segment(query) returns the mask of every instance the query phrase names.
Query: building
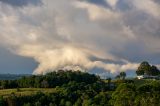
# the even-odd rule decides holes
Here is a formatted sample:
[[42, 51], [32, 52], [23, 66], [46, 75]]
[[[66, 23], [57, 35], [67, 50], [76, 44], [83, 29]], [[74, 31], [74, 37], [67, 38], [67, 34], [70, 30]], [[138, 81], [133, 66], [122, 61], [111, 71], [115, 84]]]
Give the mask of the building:
[[137, 76], [137, 79], [160, 79], [160, 77], [158, 76], [153, 76], [145, 74], [143, 75], [141, 75]]

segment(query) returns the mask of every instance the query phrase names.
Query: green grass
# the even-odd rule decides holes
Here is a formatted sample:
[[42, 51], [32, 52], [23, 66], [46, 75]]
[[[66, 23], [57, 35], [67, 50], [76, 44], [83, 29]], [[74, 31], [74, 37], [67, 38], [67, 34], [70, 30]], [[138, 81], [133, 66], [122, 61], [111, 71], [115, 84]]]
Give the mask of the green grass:
[[54, 88], [19, 88], [19, 90], [15, 89], [6, 89], [0, 90], [0, 96], [4, 96], [5, 97], [9, 96], [14, 93], [14, 94], [18, 96], [23, 95], [21, 96], [26, 96], [30, 95], [35, 94], [38, 92], [49, 93], [53, 93], [58, 91]]
[[160, 80], [147, 79], [139, 79], [141, 80], [137, 79], [134, 79], [135, 85], [138, 86], [145, 84], [147, 84], [157, 81], [159, 82]]
[[151, 82], [146, 79], [142, 79], [138, 80], [140, 79], [135, 79], [134, 81], [136, 86], [142, 85], [148, 83], [149, 81], [149, 83]]

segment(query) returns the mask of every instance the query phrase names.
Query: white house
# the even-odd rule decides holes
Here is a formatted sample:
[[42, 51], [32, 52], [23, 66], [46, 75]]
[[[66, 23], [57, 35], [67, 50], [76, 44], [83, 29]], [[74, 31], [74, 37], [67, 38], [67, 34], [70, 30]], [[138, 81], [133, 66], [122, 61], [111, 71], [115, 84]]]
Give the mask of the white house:
[[150, 77], [147, 75], [140, 75], [136, 77], [139, 79], [144, 79]]
[[157, 76], [152, 76], [144, 74], [145, 75], [140, 75], [136, 77], [139, 79], [159, 79], [159, 77]]

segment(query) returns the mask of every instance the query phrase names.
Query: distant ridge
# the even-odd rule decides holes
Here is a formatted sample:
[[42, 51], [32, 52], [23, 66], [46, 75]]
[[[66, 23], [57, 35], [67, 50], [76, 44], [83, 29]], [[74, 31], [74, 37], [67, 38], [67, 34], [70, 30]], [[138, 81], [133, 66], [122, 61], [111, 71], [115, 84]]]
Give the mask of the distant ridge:
[[0, 80], [13, 80], [18, 79], [24, 76], [30, 76], [30, 74], [0, 74]]

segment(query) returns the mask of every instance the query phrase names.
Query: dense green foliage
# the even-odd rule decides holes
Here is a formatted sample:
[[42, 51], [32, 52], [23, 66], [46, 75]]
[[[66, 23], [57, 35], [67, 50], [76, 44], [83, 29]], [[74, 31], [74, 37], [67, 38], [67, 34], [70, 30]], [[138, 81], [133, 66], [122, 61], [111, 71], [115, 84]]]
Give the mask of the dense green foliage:
[[133, 84], [125, 84], [127, 83], [120, 84], [112, 95], [112, 105], [117, 106], [160, 106], [160, 101], [159, 103], [160, 95], [160, 82], [154, 81], [154, 82], [146, 84], [144, 84], [140, 86], [137, 87]]
[[41, 89], [45, 90], [45, 88], [52, 88], [53, 92], [46, 92], [38, 91], [35, 93], [28, 95], [17, 95], [17, 93], [13, 92], [11, 94], [3, 96], [3, 94], [0, 98], [0, 106], [158, 106], [160, 105], [159, 101], [160, 97], [160, 82], [158, 81], [154, 81], [152, 80], [147, 83], [139, 85], [135, 85], [134, 80], [125, 80], [124, 78], [114, 81], [113, 81], [109, 78], [105, 80], [100, 79], [98, 76], [92, 75], [87, 73], [79, 72], [66, 71], [68, 72], [60, 71], [58, 71], [60, 72], [55, 72], [49, 73], [45, 75], [37, 76], [24, 77], [18, 80], [5, 81], [1, 81], [1, 86], [4, 86], [1, 88], [17, 88], [16, 92], [20, 92], [24, 89], [23, 87], [29, 88], [32, 89]]
[[91, 75], [87, 73], [83, 73], [79, 71], [75, 72], [69, 71], [65, 72], [61, 70], [61, 71], [49, 73], [45, 75], [41, 75], [35, 76], [36, 75], [25, 77], [25, 76], [17, 80], [1, 80], [0, 83], [0, 87], [2, 88], [6, 88], [4, 89], [9, 88], [53, 88], [57, 86], [62, 86], [63, 84], [67, 84], [72, 81], [74, 81], [78, 83], [81, 82], [83, 82], [87, 84], [93, 83], [97, 81], [98, 80], [100, 80], [100, 78], [94, 75]]
[[151, 75], [155, 76], [160, 75], [160, 71], [157, 67], [153, 65], [152, 67], [148, 62], [145, 61], [141, 63], [136, 72], [138, 76], [139, 75], [145, 75], [143, 74]]
[[114, 78], [119, 79], [120, 79], [124, 80], [126, 76], [126, 73], [124, 72], [120, 72], [119, 75], [118, 75]]

